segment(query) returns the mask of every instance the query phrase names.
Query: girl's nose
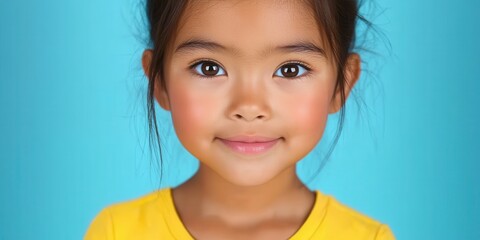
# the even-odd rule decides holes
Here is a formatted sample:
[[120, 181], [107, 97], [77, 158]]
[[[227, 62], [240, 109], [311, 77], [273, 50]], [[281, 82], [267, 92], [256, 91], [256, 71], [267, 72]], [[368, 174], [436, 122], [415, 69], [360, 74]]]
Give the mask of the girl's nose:
[[257, 84], [250, 81], [246, 81], [233, 87], [231, 91], [230, 98], [231, 105], [230, 105], [228, 114], [230, 118], [236, 121], [240, 120], [250, 122], [258, 119], [264, 121], [270, 118], [271, 113], [270, 106], [268, 102], [268, 95], [266, 90], [263, 84]]

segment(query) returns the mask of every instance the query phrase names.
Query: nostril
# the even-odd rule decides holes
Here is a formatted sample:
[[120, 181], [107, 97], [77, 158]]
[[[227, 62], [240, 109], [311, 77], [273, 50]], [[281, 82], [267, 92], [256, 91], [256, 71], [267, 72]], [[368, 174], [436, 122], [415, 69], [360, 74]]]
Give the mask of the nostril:
[[242, 116], [244, 115], [238, 114], [234, 114], [234, 117], [237, 119], [244, 119], [250, 121], [254, 119], [264, 119], [265, 117], [265, 115], [259, 115], [253, 118], [253, 119]]

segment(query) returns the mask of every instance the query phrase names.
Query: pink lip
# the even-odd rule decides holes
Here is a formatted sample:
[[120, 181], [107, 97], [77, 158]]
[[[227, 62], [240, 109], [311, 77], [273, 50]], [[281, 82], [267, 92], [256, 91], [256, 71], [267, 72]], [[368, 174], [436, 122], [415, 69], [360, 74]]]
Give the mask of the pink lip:
[[277, 139], [255, 136], [238, 136], [233, 138], [223, 139], [219, 138], [226, 146], [235, 151], [239, 153], [246, 154], [257, 154], [265, 152], [272, 148], [281, 138], [275, 138]]
[[223, 139], [225, 140], [237, 142], [244, 142], [248, 143], [259, 142], [269, 142], [277, 139], [279, 138], [274, 138], [259, 136], [254, 136], [242, 135], [238, 135], [240, 136], [236, 136]]

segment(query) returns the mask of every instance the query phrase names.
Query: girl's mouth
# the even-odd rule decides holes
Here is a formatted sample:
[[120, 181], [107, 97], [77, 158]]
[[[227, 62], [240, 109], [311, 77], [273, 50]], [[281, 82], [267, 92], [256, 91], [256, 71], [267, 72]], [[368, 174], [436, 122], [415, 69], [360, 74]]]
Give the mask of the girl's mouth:
[[267, 151], [273, 147], [281, 138], [273, 139], [275, 140], [265, 141], [251, 142], [233, 141], [220, 138], [219, 139], [220, 141], [228, 147], [238, 153], [251, 155], [263, 153]]

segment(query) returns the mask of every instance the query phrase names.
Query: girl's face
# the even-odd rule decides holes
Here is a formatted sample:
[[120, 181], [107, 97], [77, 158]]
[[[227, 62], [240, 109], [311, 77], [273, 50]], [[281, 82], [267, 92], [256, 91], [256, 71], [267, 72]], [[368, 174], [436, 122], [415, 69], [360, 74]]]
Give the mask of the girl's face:
[[[336, 68], [329, 57], [313, 14], [308, 6], [297, 1], [194, 1], [185, 11], [180, 21], [177, 34], [169, 48], [165, 61], [165, 79], [168, 93], [161, 90], [156, 91], [157, 100], [164, 109], [171, 111], [175, 131], [183, 146], [204, 165], [231, 183], [244, 186], [258, 185], [267, 182], [286, 170], [292, 170], [297, 162], [309, 153], [321, 139], [329, 113], [338, 111], [338, 101], [331, 101], [336, 81]], [[260, 136], [279, 139], [274, 146], [267, 151], [259, 154], [242, 154], [231, 149], [220, 140], [240, 135], [247, 136]]]

